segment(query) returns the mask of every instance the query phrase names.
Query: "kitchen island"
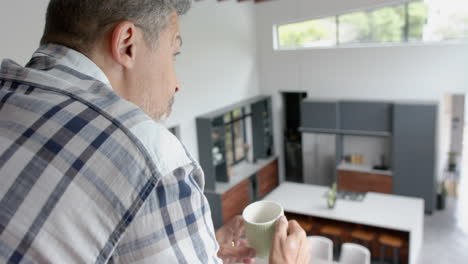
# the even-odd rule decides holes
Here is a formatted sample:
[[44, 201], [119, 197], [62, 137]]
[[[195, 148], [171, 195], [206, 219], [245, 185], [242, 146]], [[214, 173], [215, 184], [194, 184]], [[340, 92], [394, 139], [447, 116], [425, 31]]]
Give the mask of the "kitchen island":
[[422, 244], [424, 219], [424, 199], [369, 192], [362, 201], [337, 200], [336, 204], [334, 209], [328, 209], [325, 196], [329, 189], [323, 186], [285, 182], [270, 193], [264, 199], [278, 202], [283, 206], [285, 212], [308, 216], [371, 227], [379, 228], [383, 230], [396, 231], [408, 233], [408, 244], [409, 250], [408, 263], [415, 264]]

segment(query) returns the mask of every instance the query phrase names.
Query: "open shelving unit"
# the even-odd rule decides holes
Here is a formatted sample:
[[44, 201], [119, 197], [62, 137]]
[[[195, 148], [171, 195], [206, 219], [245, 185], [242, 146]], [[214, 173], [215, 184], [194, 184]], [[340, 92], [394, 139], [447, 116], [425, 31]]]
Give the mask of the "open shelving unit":
[[[279, 184], [277, 158], [274, 152], [273, 139], [272, 112], [271, 97], [260, 95], [203, 115], [196, 118], [199, 155], [200, 163], [205, 173], [205, 194], [210, 204], [214, 224], [216, 228], [220, 226], [234, 216], [241, 213], [244, 207], [267, 194]], [[242, 137], [235, 133], [242, 133]]]

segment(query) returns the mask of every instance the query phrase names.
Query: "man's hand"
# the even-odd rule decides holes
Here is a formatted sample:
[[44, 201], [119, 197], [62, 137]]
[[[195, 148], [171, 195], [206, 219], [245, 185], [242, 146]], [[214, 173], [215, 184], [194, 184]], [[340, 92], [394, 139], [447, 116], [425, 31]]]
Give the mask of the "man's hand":
[[277, 224], [272, 247], [270, 254], [269, 263], [272, 264], [309, 264], [310, 258], [310, 247], [305, 232], [295, 220], [287, 222], [286, 217], [282, 216]]
[[253, 263], [255, 255], [255, 250], [248, 247], [248, 242], [244, 239], [241, 238], [241, 236], [245, 235], [245, 231], [244, 222], [242, 216], [237, 216], [227, 223], [216, 232], [216, 238], [220, 246], [220, 249], [218, 253], [218, 257], [222, 259], [225, 264], [236, 263], [241, 262], [249, 264], [249, 263]]

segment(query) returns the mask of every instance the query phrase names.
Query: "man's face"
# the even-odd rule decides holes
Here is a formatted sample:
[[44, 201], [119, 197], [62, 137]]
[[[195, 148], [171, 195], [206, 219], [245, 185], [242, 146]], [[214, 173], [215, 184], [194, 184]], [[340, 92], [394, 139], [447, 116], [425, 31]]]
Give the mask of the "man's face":
[[151, 116], [154, 120], [159, 121], [169, 116], [171, 112], [172, 105], [174, 101], [174, 94], [179, 90], [179, 82], [174, 69], [175, 57], [179, 53], [182, 42], [179, 31], [178, 15], [174, 11], [170, 16], [168, 25], [163, 32], [160, 33], [158, 42], [156, 48], [153, 48], [148, 45], [140, 45], [142, 52], [137, 52], [138, 56], [138, 62], [135, 68], [135, 82], [140, 93], [135, 100], [130, 99], [144, 110], [147, 114]]

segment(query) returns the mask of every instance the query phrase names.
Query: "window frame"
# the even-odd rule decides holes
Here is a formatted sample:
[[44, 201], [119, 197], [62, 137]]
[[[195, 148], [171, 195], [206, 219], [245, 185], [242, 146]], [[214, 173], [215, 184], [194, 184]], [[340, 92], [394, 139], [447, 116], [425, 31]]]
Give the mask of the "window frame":
[[[450, 40], [434, 41], [425, 41], [422, 39], [418, 41], [410, 40], [409, 35], [410, 22], [409, 5], [418, 2], [424, 2], [424, 0], [414, 0], [410, 1], [399, 1], [388, 4], [373, 5], [374, 6], [361, 9], [355, 9], [333, 15], [327, 15], [317, 16], [307, 20], [301, 20], [291, 21], [273, 25], [273, 47], [274, 51], [312, 50], [317, 49], [329, 49], [352, 48], [383, 47], [406, 46], [419, 46], [436, 45], [459, 44], [468, 44], [468, 38], [463, 38]], [[398, 42], [365, 42], [341, 43], [339, 35], [340, 29], [339, 17], [341, 16], [358, 12], [363, 12], [367, 13], [386, 8], [393, 8], [396, 7], [402, 7], [405, 13], [404, 18], [405, 23], [402, 29], [402, 41]], [[326, 46], [304, 47], [306, 46], [286, 47], [280, 47], [280, 35], [279, 28], [282, 26], [316, 20], [324, 19], [330, 17], [335, 17], [336, 35], [336, 42], [334, 45]]]
[[[236, 144], [235, 142], [237, 133], [236, 133], [234, 125], [237, 122], [241, 121], [242, 125], [242, 129], [240, 137], [242, 138], [243, 144], [247, 144], [247, 133], [246, 122], [248, 117], [251, 117], [251, 113], [246, 113], [245, 107], [241, 107], [233, 110], [224, 115], [228, 114], [230, 118], [226, 123], [225, 119], [223, 126], [226, 132], [228, 126], [230, 126], [231, 140], [231, 145], [232, 147], [230, 151], [226, 146], [226, 158], [228, 150], [232, 154], [233, 160], [232, 164], [228, 164], [227, 158], [225, 163], [229, 166], [233, 166], [238, 164], [246, 160], [247, 154], [245, 151], [243, 157], [238, 158], [236, 154]], [[239, 109], [241, 109], [241, 116], [234, 118], [234, 112]]]

